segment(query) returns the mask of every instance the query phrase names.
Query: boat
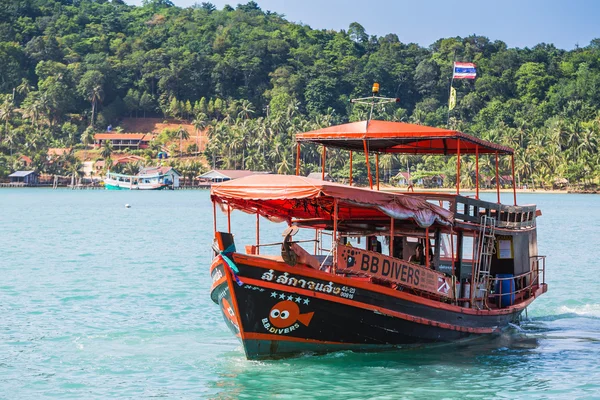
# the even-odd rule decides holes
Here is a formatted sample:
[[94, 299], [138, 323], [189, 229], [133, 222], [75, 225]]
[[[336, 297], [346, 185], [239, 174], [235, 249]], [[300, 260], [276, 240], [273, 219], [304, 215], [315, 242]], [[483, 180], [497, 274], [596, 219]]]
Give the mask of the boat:
[[[296, 175], [251, 176], [213, 185], [211, 191], [214, 213], [214, 258], [210, 267], [212, 301], [220, 307], [226, 325], [240, 341], [248, 360], [298, 356], [303, 353], [318, 354], [337, 351], [380, 351], [497, 335], [519, 322], [525, 309], [548, 289], [545, 279], [545, 257], [537, 253], [536, 219], [542, 214], [534, 205], [517, 205], [513, 150], [458, 131], [396, 122], [367, 120], [297, 134]], [[476, 160], [476, 194], [462, 195], [458, 178], [455, 193], [421, 192], [388, 192], [379, 190], [378, 155], [387, 154], [433, 154], [456, 157], [459, 178], [462, 154], [474, 155]], [[322, 145], [322, 176], [325, 172], [327, 147], [350, 150], [349, 185], [299, 176], [301, 146], [308, 143]], [[496, 202], [482, 200], [479, 195], [479, 157], [483, 154], [495, 156], [497, 177], [499, 157], [510, 156], [513, 163], [513, 205], [501, 204], [499, 186]], [[234, 239], [232, 216], [234, 210], [256, 215], [256, 238], [242, 248]], [[352, 153], [365, 152], [370, 186], [364, 189], [352, 185]], [[265, 218], [273, 222], [285, 223], [279, 242], [261, 243], [260, 221]], [[227, 231], [216, 230], [219, 207], [227, 217]], [[370, 169], [369, 156], [375, 153], [375, 183]]]
[[139, 174], [135, 175], [120, 174], [109, 171], [104, 179], [104, 185], [107, 190], [153, 190], [172, 189], [179, 186], [179, 173], [171, 167], [149, 167], [141, 170]]

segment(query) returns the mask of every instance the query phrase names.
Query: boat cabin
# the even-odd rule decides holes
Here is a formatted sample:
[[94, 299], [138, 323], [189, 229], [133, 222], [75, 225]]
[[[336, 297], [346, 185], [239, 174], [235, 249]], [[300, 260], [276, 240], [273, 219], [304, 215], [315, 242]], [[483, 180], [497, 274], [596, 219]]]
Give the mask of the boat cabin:
[[[246, 254], [286, 263], [291, 266], [322, 271], [335, 275], [349, 276], [435, 300], [478, 309], [502, 308], [529, 299], [541, 283], [538, 275], [544, 271], [543, 258], [537, 256], [535, 228], [536, 206], [506, 206], [451, 194], [416, 195], [380, 192], [296, 176], [271, 175], [247, 177], [213, 186], [212, 199], [215, 205], [221, 204], [227, 212], [228, 229], [231, 229], [231, 211], [236, 209], [257, 215], [256, 243], [245, 247]], [[286, 221], [289, 227], [283, 232], [281, 242], [261, 244], [259, 215], [276, 222]]]

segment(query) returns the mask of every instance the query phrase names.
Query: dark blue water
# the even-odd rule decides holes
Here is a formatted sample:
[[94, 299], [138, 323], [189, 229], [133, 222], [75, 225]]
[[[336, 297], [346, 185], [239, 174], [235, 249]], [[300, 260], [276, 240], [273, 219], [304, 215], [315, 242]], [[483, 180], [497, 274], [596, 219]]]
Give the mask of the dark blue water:
[[[85, 399], [128, 398], [220, 399], [257, 398], [387, 399], [408, 398], [600, 398], [600, 269], [597, 264], [600, 241], [600, 196], [586, 195], [526, 194], [519, 196], [519, 203], [537, 203], [544, 213], [538, 220], [540, 253], [548, 256], [546, 280], [550, 291], [531, 305], [524, 325], [498, 338], [379, 354], [338, 353], [279, 361], [257, 362], [245, 360], [240, 346], [224, 325], [218, 307], [210, 301], [208, 268], [211, 258], [212, 208], [207, 191], [124, 192], [6, 189], [0, 191], [0, 399], [22, 399], [46, 397]], [[254, 243], [254, 216], [233, 212], [237, 243]], [[261, 236], [264, 241], [278, 241], [283, 227], [261, 220]], [[220, 227], [224, 227], [227, 218], [219, 214]]]

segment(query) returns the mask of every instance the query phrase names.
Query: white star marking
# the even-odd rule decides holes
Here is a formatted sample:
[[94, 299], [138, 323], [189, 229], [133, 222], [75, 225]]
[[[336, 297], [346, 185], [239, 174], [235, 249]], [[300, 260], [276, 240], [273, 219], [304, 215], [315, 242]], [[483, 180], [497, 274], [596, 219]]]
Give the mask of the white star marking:
[[307, 305], [309, 304], [309, 299], [307, 298], [305, 299], [304, 300], [304, 304]]
[[293, 301], [293, 296], [291, 295], [289, 295], [287, 299], [290, 301]]
[[272, 292], [271, 295], [272, 298], [277, 298], [277, 292]]
[[280, 299], [284, 300], [286, 297], [287, 296], [283, 293], [282, 292], [279, 296]]
[[301, 297], [296, 297], [295, 301], [298, 303], [301, 303], [302, 300]]

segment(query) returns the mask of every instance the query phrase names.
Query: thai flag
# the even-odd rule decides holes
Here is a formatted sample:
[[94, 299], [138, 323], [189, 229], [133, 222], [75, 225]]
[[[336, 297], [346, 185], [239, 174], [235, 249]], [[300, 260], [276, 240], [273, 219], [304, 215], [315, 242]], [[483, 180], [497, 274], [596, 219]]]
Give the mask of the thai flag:
[[475, 64], [471, 63], [454, 62], [453, 79], [476, 79], [476, 69]]

